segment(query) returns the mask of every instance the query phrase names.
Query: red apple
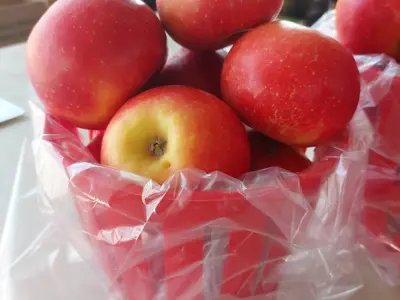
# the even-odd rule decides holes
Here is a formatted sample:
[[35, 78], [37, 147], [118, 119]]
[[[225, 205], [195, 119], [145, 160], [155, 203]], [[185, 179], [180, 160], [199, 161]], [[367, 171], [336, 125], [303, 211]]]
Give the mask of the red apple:
[[201, 90], [182, 86], [167, 86], [153, 89], [140, 94], [129, 101], [118, 111], [111, 121], [105, 132], [102, 145], [101, 160], [103, 164], [126, 170], [152, 179], [159, 183], [164, 183], [175, 171], [187, 168], [196, 168], [207, 172], [220, 171], [232, 176], [237, 177], [248, 171], [250, 166], [250, 153], [248, 139], [243, 125], [231, 109], [223, 102], [214, 96]]
[[349, 48], [356, 54], [384, 53], [400, 61], [400, 0], [339, 0], [336, 6], [336, 23], [338, 38], [342, 44]]
[[97, 129], [105, 128], [112, 116], [132, 94], [139, 90], [155, 72], [159, 70], [166, 61], [166, 35], [157, 17], [147, 5], [140, 1], [116, 0], [98, 0], [94, 1], [78, 0], [59, 0], [53, 4], [36, 25], [28, 39], [26, 55], [28, 72], [31, 80], [48, 113], [67, 120], [78, 127]]
[[292, 172], [300, 172], [306, 169], [311, 165], [311, 161], [306, 156], [289, 146], [278, 142], [267, 137], [260, 133], [255, 131], [248, 132], [248, 136], [250, 144], [251, 154], [251, 170], [254, 171], [272, 167], [279, 167]]
[[201, 89], [221, 98], [220, 85], [220, 78], [223, 64], [226, 53], [221, 51], [222, 52], [209, 51], [199, 52], [181, 48], [176, 54], [168, 59], [166, 64], [162, 71], [158, 74], [155, 77], [149, 84], [150, 87], [153, 87], [169, 85], [183, 85], [196, 88]]
[[356, 63], [350, 51], [345, 48], [332, 38], [325, 36], [312, 29], [286, 21], [278, 21], [260, 26], [242, 37], [233, 47], [225, 60], [221, 81], [221, 88], [224, 100], [235, 109], [247, 125], [278, 141], [297, 146], [311, 146], [324, 142], [345, 128], [352, 117], [358, 104], [360, 91], [359, 74]]
[[256, 26], [274, 19], [279, 13], [283, 4], [283, 0], [232, 0], [226, 1], [204, 0], [157, 0], [157, 6], [160, 17], [168, 33], [180, 44], [188, 48], [198, 50], [215, 50], [231, 44], [244, 32]]

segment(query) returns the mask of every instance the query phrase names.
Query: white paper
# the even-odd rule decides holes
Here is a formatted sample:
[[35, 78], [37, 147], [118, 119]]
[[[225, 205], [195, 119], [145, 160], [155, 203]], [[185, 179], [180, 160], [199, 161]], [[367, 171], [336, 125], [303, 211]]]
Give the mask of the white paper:
[[8, 102], [2, 98], [0, 96], [0, 124], [2, 123], [21, 116], [24, 114], [24, 111], [20, 108]]

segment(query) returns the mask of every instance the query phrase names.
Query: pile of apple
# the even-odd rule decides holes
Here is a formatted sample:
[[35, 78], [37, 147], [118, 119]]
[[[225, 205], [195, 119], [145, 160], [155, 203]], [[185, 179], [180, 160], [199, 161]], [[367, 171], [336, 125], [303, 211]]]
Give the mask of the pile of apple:
[[[354, 114], [359, 100], [360, 88], [359, 72], [351, 52], [337, 41], [312, 29], [289, 22], [276, 20], [284, 0], [196, 0], [157, 0], [159, 17], [147, 6], [139, 0], [58, 0], [44, 15], [32, 31], [27, 44], [27, 66], [30, 79], [48, 114], [68, 122], [77, 127], [101, 132], [101, 163], [147, 177], [161, 184], [177, 171], [186, 168], [195, 168], [207, 172], [220, 171], [236, 178], [250, 171], [276, 165], [297, 173], [311, 164], [299, 149], [324, 143], [345, 129]], [[165, 31], [183, 48], [167, 60], [167, 40]], [[228, 54], [220, 50], [233, 45]]]

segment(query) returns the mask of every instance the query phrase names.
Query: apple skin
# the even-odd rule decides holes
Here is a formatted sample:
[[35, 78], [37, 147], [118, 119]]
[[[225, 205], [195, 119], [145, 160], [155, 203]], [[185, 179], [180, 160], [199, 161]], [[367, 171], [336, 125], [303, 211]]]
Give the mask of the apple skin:
[[77, 127], [92, 129], [104, 129], [112, 116], [132, 94], [138, 91], [156, 71], [160, 70], [165, 62], [167, 53], [165, 33], [157, 17], [147, 5], [140, 1], [118, 0], [109, 1], [105, 0], [88, 1], [84, 0], [60, 0], [53, 4], [42, 17], [32, 31], [27, 43], [26, 60], [28, 73], [32, 83], [47, 112], [53, 115], [69, 121]]
[[336, 25], [338, 38], [341, 43], [356, 54], [377, 54], [384, 53], [400, 61], [400, 1], [396, 0], [339, 0], [336, 6]]
[[359, 100], [360, 90], [360, 83], [359, 74], [356, 63], [350, 51], [345, 48], [335, 40], [323, 35], [312, 29], [286, 21], [275, 21], [258, 27], [241, 38], [232, 48], [225, 60], [221, 80], [221, 87], [223, 98], [240, 116], [244, 122], [252, 128], [276, 140], [294, 146], [305, 147], [317, 145], [326, 141], [345, 128], [355, 112]]
[[195, 50], [216, 50], [232, 44], [242, 33], [247, 31], [262, 23], [274, 20], [281, 10], [283, 4], [283, 0], [232, 0], [226, 1], [204, 0], [157, 0], [157, 8], [162, 22], [167, 31], [176, 42], [187, 48]]
[[156, 75], [154, 77], [149, 83], [147, 89], [148, 89], [160, 86], [173, 85], [182, 85], [200, 89], [210, 93], [221, 99], [220, 80], [224, 60], [226, 56], [226, 52], [222, 51], [194, 51], [184, 48], [180, 48], [177, 53], [169, 58], [162, 71]]
[[271, 139], [256, 131], [250, 131], [248, 134], [251, 152], [251, 171], [255, 171], [272, 167], [279, 167], [294, 173], [300, 172], [306, 169], [311, 165], [311, 161], [303, 154], [291, 147]]
[[221, 171], [233, 177], [238, 177], [250, 169], [250, 150], [246, 132], [244, 126], [228, 105], [214, 96], [201, 90], [183, 86], [167, 86], [152, 89], [138, 95], [127, 102], [112, 119], [104, 134], [101, 153], [101, 163], [147, 177], [161, 184], [171, 176], [175, 171], [187, 168], [196, 168], [206, 172]]

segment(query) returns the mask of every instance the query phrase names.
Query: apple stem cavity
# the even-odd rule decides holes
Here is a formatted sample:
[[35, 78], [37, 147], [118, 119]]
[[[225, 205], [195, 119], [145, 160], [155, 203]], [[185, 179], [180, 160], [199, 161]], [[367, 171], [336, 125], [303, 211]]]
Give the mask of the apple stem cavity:
[[167, 142], [166, 140], [160, 137], [157, 137], [154, 142], [151, 143], [149, 149], [150, 152], [152, 156], [159, 157], [160, 157], [164, 154]]

